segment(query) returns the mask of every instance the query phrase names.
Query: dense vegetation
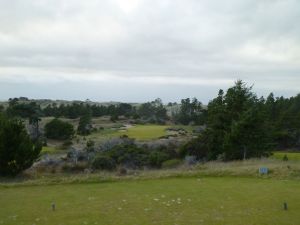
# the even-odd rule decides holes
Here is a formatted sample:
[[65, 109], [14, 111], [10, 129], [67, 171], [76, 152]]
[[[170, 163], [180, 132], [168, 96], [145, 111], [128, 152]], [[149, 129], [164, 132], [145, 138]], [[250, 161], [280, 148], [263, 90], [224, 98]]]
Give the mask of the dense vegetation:
[[273, 148], [299, 148], [300, 134], [299, 118], [300, 114], [300, 95], [294, 98], [287, 99], [281, 98], [274, 99], [272, 93], [266, 100], [263, 98], [259, 98], [253, 93], [251, 88], [241, 81], [237, 81], [235, 85], [228, 89], [226, 93], [221, 89], [216, 98], [209, 102], [207, 110], [207, 122], [206, 120], [207, 129], [198, 138], [183, 146], [182, 152], [191, 155], [195, 155], [199, 158], [204, 158], [210, 160], [220, 159], [225, 160], [241, 159], [255, 157], [268, 156]]
[[31, 141], [29, 136], [26, 131], [22, 121], [15, 119], [10, 119], [0, 114], [0, 174], [5, 176], [10, 175], [15, 175], [24, 170], [25, 169], [29, 168], [38, 157], [41, 150], [41, 146], [37, 141], [35, 144]]
[[[179, 144], [173, 145], [173, 152], [167, 151], [159, 145], [153, 148], [137, 143], [126, 144], [122, 143], [110, 145], [109, 151], [102, 151], [100, 146], [92, 155], [84, 152], [92, 168], [99, 169], [111, 169], [121, 166], [136, 168], [150, 167], [159, 168], [167, 161], [188, 158], [199, 161], [220, 160], [224, 161], [256, 157], [269, 156], [272, 150], [300, 149], [300, 94], [290, 98], [275, 98], [272, 93], [265, 99], [257, 96], [248, 85], [241, 81], [237, 81], [234, 86], [225, 91], [220, 90], [217, 96], [205, 106], [195, 98], [191, 99], [182, 99], [181, 104], [171, 103], [164, 105], [160, 99], [140, 104], [123, 103], [102, 105], [89, 102], [75, 102], [68, 104], [61, 104], [51, 103], [42, 107], [38, 102], [23, 98], [10, 99], [7, 107], [1, 107], [0, 109], [11, 122], [18, 118], [28, 121], [31, 128], [29, 130], [30, 138], [33, 142], [43, 137], [59, 140], [71, 140], [76, 134], [89, 137], [104, 136], [107, 131], [102, 126], [94, 127], [92, 121], [94, 117], [108, 116], [115, 127], [123, 127], [118, 122], [126, 119], [126, 125], [136, 127], [130, 130], [124, 127], [123, 134], [128, 135], [135, 130], [142, 133], [137, 124], [169, 124], [183, 126], [197, 126], [194, 134], [187, 137]], [[176, 127], [169, 130], [176, 133], [168, 135], [174, 137], [181, 137], [187, 134], [186, 130]], [[154, 129], [156, 138], [169, 138], [165, 133], [165, 128]], [[39, 126], [40, 118], [50, 116], [55, 118], [46, 123], [42, 131]], [[76, 141], [79, 145], [80, 137], [76, 136]], [[121, 136], [120, 132], [115, 135]]]
[[71, 139], [71, 138], [74, 134], [75, 133], [73, 125], [67, 122], [65, 122], [56, 118], [54, 119], [45, 125], [45, 135], [47, 138], [61, 140], [66, 140]]

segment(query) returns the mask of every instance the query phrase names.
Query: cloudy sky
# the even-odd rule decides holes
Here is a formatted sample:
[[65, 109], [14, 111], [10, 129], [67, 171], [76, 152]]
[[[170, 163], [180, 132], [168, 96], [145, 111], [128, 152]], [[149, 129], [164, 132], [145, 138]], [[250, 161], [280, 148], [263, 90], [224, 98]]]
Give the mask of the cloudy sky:
[[159, 96], [166, 102], [194, 96], [205, 103], [216, 95], [219, 88], [227, 89], [239, 78], [254, 86], [254, 90], [261, 96], [273, 91], [277, 95], [291, 96], [300, 92], [300, 0], [294, 0], [155, 0], [39, 0], [0, 0], [0, 99], [6, 99], [10, 97], [25, 96], [32, 98], [71, 99], [106, 101], [116, 101], [139, 102], [151, 100]]

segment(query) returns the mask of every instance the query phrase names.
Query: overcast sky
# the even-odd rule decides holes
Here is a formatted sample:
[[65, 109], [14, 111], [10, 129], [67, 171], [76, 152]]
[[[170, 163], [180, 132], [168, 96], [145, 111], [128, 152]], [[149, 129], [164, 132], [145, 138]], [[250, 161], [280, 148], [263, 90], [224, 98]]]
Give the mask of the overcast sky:
[[273, 91], [276, 96], [283, 95], [287, 97], [300, 93], [300, 0], [294, 0], [111, 0], [0, 0], [0, 99], [6, 99], [10, 97], [25, 96], [33, 98], [70, 99], [108, 101], [143, 102], [159, 97], [165, 102], [178, 101], [182, 98], [195, 96], [204, 103], [215, 96], [220, 88], [226, 89], [238, 79], [242, 79], [251, 85], [254, 84], [254, 90], [261, 96]]

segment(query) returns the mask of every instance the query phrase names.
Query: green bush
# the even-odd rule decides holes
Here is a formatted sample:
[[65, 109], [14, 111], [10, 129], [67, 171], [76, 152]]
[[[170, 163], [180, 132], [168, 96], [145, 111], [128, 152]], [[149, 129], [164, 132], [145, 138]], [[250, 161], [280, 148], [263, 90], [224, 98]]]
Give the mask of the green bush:
[[4, 116], [0, 115], [0, 175], [9, 176], [13, 176], [30, 167], [36, 159], [37, 159], [42, 148], [42, 143], [37, 143], [34, 145], [26, 131], [22, 121], [15, 119], [9, 119]]
[[182, 164], [182, 160], [178, 159], [169, 159], [171, 160], [164, 161], [162, 164], [162, 168], [166, 169], [170, 168], [174, 168], [177, 167]]
[[152, 151], [149, 155], [149, 162], [150, 166], [159, 168], [160, 166], [161, 168], [161, 164], [169, 158], [167, 154], [164, 152], [156, 150], [157, 151]]
[[138, 147], [134, 144], [122, 144], [114, 147], [110, 150], [105, 153], [108, 157], [112, 158], [118, 165], [123, 165], [127, 167], [134, 168], [139, 168], [148, 165], [149, 159], [149, 151], [146, 150], [148, 149]]
[[74, 129], [73, 125], [67, 122], [65, 122], [56, 118], [54, 119], [45, 125], [45, 134], [47, 138], [59, 140], [66, 140], [71, 139], [75, 132]]
[[95, 157], [92, 162], [92, 168], [95, 169], [110, 170], [114, 170], [116, 168], [116, 164], [114, 160], [111, 158], [107, 156], [101, 155], [99, 155]]

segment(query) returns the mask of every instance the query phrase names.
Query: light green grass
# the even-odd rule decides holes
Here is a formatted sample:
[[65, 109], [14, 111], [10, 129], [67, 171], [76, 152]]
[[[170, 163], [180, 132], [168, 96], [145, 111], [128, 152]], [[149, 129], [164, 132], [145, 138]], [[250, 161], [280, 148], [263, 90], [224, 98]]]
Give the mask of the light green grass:
[[55, 147], [45, 146], [44, 145], [41, 151], [41, 154], [55, 154], [60, 152], [61, 150]]
[[134, 138], [140, 140], [145, 140], [156, 139], [163, 136], [167, 135], [166, 128], [169, 126], [163, 125], [136, 125], [138, 126], [134, 126], [128, 129], [124, 132], [120, 131], [121, 134], [124, 134], [128, 136], [129, 137]]
[[[30, 225], [35, 224], [54, 225], [83, 225], [87, 224], [110, 225], [148, 225], [152, 224], [165, 225], [195, 225], [204, 224], [209, 225], [228, 224], [233, 225], [241, 224], [245, 225], [250, 224], [278, 225], [285, 224], [299, 224], [300, 218], [300, 182], [295, 180], [282, 180], [251, 178], [198, 178], [178, 178], [153, 180], [125, 181], [106, 183], [72, 184], [41, 186], [21, 186], [5, 188], [0, 186], [0, 224], [11, 225]], [[56, 203], [56, 211], [52, 213], [51, 206], [52, 201]], [[283, 202], [288, 202], [288, 211], [283, 211]]]
[[114, 137], [118, 137], [123, 135], [127, 135], [128, 137], [133, 138], [139, 140], [147, 140], [156, 139], [163, 136], [167, 135], [166, 128], [170, 127], [169, 126], [163, 125], [137, 125], [123, 130], [111, 129], [104, 129], [103, 131], [99, 131], [95, 133], [93, 133], [89, 136], [87, 137], [91, 138], [95, 140], [100, 139], [98, 140], [105, 139]]
[[272, 158], [277, 159], [283, 160], [284, 156], [286, 155], [288, 159], [289, 160], [293, 160], [300, 161], [300, 152], [274, 152], [272, 156]]

